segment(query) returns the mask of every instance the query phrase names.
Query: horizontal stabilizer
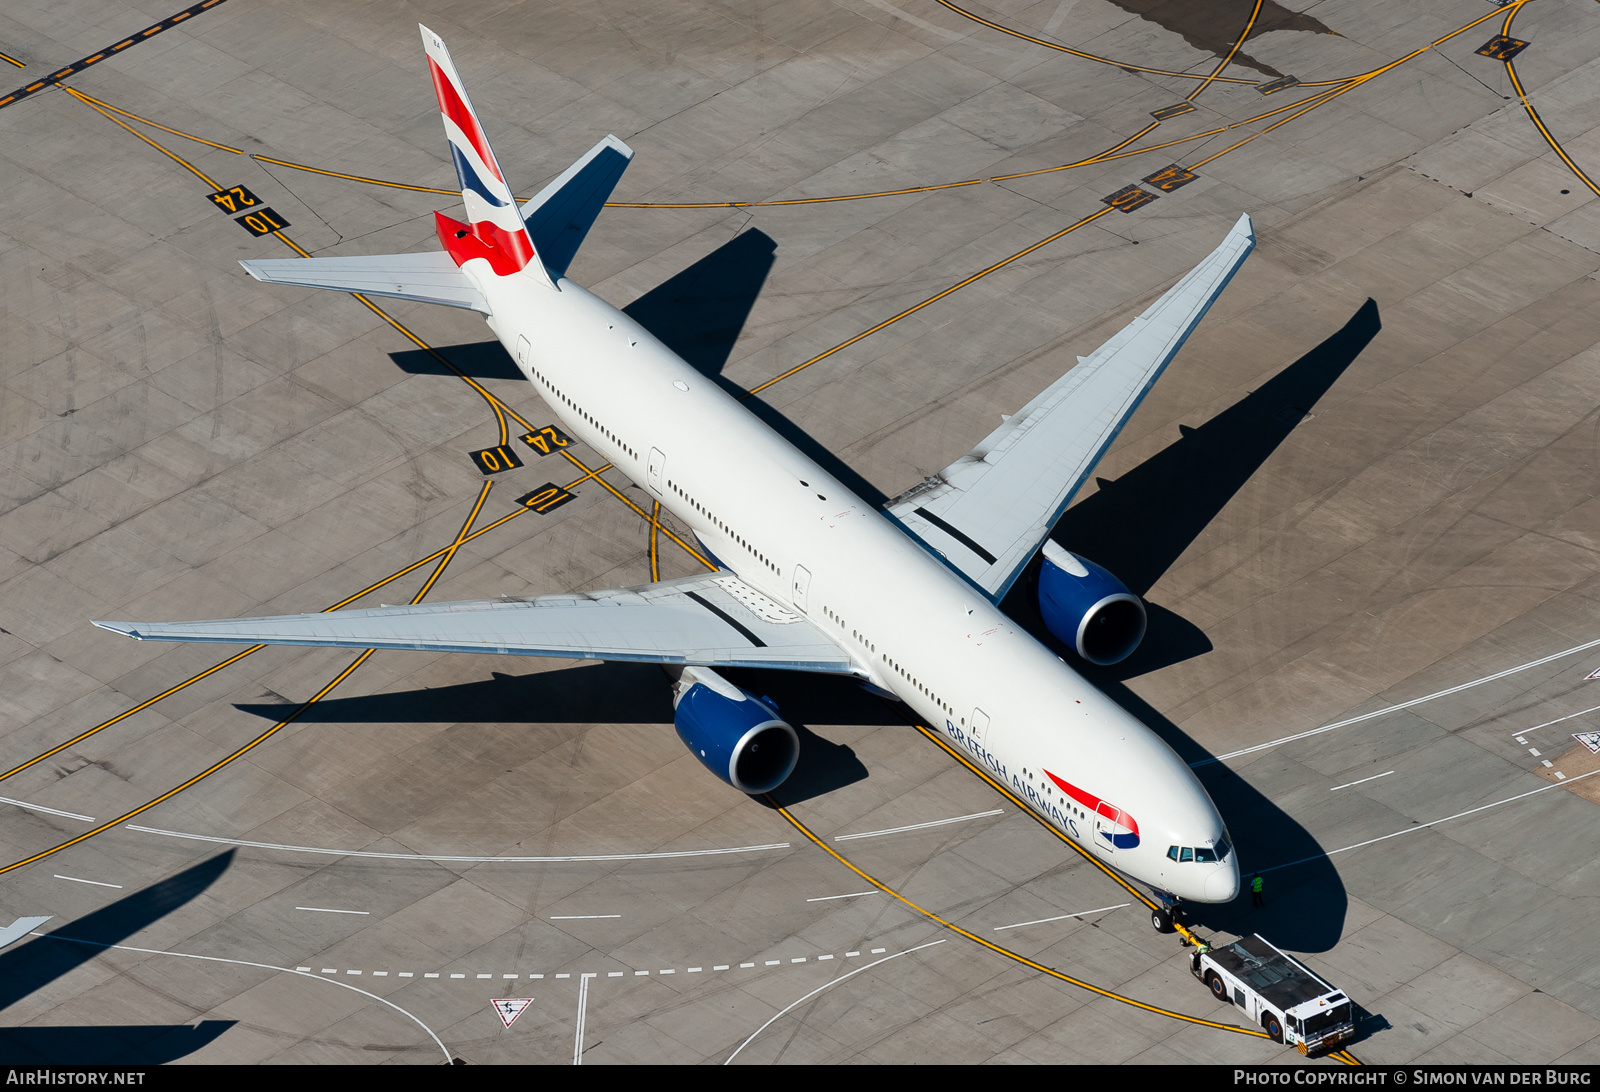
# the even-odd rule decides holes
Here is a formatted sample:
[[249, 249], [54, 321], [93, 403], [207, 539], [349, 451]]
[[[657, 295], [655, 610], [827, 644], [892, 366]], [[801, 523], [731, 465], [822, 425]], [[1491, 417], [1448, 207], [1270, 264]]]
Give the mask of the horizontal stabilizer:
[[537, 251], [553, 278], [563, 275], [634, 154], [630, 147], [613, 135], [609, 135], [521, 207], [521, 211]]
[[546, 657], [729, 667], [763, 667], [845, 674], [856, 673], [851, 658], [802, 616], [786, 610], [726, 572], [608, 591], [377, 608], [285, 616], [170, 623], [95, 621], [96, 626], [141, 640], [242, 644], [277, 644], [524, 655]]
[[999, 603], [1158, 378], [1252, 250], [1256, 242], [1250, 217], [1242, 215], [1219, 246], [1131, 323], [998, 427], [971, 452], [885, 505], [890, 517]]
[[252, 277], [264, 282], [359, 293], [472, 309], [487, 314], [491, 312], [483, 296], [468, 276], [443, 251], [384, 255], [253, 260], [239, 262]]

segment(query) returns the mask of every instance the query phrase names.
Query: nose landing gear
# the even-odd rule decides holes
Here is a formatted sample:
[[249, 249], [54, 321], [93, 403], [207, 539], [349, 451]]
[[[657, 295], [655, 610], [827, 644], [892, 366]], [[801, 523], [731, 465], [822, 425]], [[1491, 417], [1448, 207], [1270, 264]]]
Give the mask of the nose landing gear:
[[1176, 897], [1160, 890], [1152, 890], [1157, 905], [1151, 909], [1151, 923], [1156, 932], [1163, 934], [1174, 933], [1183, 919]]

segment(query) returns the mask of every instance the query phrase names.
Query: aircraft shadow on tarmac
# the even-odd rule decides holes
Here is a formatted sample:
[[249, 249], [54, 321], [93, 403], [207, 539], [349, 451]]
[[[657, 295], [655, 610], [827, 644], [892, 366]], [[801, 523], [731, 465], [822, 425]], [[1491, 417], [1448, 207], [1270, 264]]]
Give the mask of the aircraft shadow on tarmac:
[[[398, 723], [571, 725], [604, 724], [661, 724], [666, 731], [673, 722], [670, 685], [661, 670], [651, 665], [603, 662], [519, 675], [494, 672], [489, 680], [435, 688], [323, 700], [299, 715], [298, 724]], [[778, 671], [745, 671], [729, 669], [722, 672], [729, 680], [760, 696], [771, 698], [802, 739], [799, 763], [779, 795], [784, 805], [798, 803], [868, 777], [868, 771], [850, 747], [831, 741], [811, 730], [811, 725], [902, 725], [905, 720], [848, 680]], [[236, 703], [237, 710], [266, 719], [281, 720], [291, 703]]]
[[[1099, 479], [1097, 492], [1068, 509], [1052, 534], [1064, 547], [1104, 564], [1140, 596], [1148, 592], [1327, 392], [1382, 327], [1376, 303], [1369, 299], [1343, 327], [1257, 389], [1198, 428], [1180, 426], [1180, 439], [1114, 481]], [[301, 719], [315, 721], [517, 720], [619, 723], [672, 720], [664, 686], [647, 687], [648, 701], [616, 675], [640, 669], [602, 664], [428, 691], [326, 701]], [[748, 393], [720, 374], [774, 263], [776, 242], [751, 228], [623, 309], [684, 359], [737, 398]], [[1035, 603], [1037, 560], [1002, 606], [1017, 622], [1063, 655], [1193, 764], [1212, 757], [1123, 684], [1130, 679], [1211, 651], [1213, 646], [1198, 626], [1151, 602], [1147, 637], [1133, 657], [1109, 669], [1082, 664], [1044, 629]], [[1234, 931], [1261, 931], [1276, 943], [1305, 953], [1326, 950], [1340, 937], [1348, 898], [1332, 864], [1323, 858], [1274, 877], [1266, 911], [1251, 911], [1244, 896], [1228, 907], [1191, 908], [1196, 923]], [[894, 715], [850, 684], [815, 679], [779, 702], [804, 736], [801, 764], [779, 799], [793, 804], [868, 775], [852, 751], [829, 743], [798, 725], [891, 723]], [[1244, 869], [1314, 857], [1324, 851], [1304, 828], [1221, 763], [1208, 763], [1197, 771], [1230, 825]], [[774, 408], [753, 396], [744, 405], [870, 504], [880, 505], [886, 496]], [[517, 371], [497, 342], [445, 349], [457, 366], [477, 377], [517, 377]], [[424, 352], [393, 354], [407, 371], [445, 371]], [[791, 689], [778, 673], [753, 673], [766, 685], [756, 693]], [[281, 706], [239, 706], [264, 717], [282, 714]]]
[[759, 419], [870, 504], [882, 504], [884, 494], [787, 417], [721, 374], [775, 261], [777, 242], [760, 230], [749, 229], [622, 309], [692, 366], [739, 400]]
[[[76, 920], [49, 930], [52, 936], [39, 937], [0, 953], [0, 1010], [13, 1005], [187, 903], [209, 888], [232, 863], [231, 849]], [[194, 1025], [156, 1025], [28, 1026], [0, 1028], [0, 1058], [10, 1065], [39, 1064], [157, 1065], [179, 1059], [210, 1043], [237, 1022], [228, 1020], [206, 1020]]]
[[[1108, 566], [1134, 593], [1146, 594], [1312, 409], [1382, 328], [1376, 303], [1369, 299], [1338, 331], [1241, 400], [1196, 429], [1181, 425], [1179, 439], [1114, 481], [1099, 479], [1099, 491], [1067, 510], [1051, 536], [1068, 549]], [[1195, 770], [1229, 825], [1247, 885], [1252, 869], [1316, 857], [1292, 870], [1268, 876], [1265, 910], [1252, 910], [1247, 893], [1228, 906], [1192, 906], [1189, 913], [1194, 923], [1231, 932], [1259, 932], [1278, 945], [1305, 953], [1328, 950], [1340, 937], [1348, 901], [1342, 883], [1320, 844], [1301, 825], [1222, 763], [1208, 762]], [[1003, 604], [1009, 616], [1068, 659], [1107, 694], [1160, 735], [1188, 763], [1201, 763], [1213, 756], [1135, 694], [1124, 681], [1211, 651], [1212, 645], [1200, 629], [1170, 610], [1149, 603], [1149, 630], [1142, 646], [1126, 661], [1105, 669], [1086, 664], [1045, 630], [1037, 608], [1036, 563]]]

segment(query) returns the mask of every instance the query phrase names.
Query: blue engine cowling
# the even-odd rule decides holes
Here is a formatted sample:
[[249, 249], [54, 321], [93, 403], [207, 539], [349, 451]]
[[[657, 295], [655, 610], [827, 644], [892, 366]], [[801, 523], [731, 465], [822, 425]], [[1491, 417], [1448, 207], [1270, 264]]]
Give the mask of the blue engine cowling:
[[794, 728], [780, 718], [772, 704], [736, 687], [706, 668], [685, 668], [675, 688], [675, 726], [680, 739], [708, 769], [735, 788], [753, 795], [775, 790], [792, 772], [798, 760], [799, 740]]
[[1101, 666], [1121, 662], [1137, 648], [1146, 631], [1147, 617], [1143, 603], [1107, 570], [1070, 552], [1048, 539], [1043, 549], [1044, 559], [1038, 582], [1038, 600], [1044, 622], [1053, 635], [1072, 646], [1087, 661]]

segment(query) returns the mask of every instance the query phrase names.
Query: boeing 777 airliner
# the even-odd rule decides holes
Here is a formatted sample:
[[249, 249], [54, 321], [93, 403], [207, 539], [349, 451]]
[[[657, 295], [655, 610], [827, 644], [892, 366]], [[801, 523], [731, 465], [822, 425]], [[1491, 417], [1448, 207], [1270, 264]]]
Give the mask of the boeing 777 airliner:
[[[709, 574], [614, 590], [275, 617], [181, 623], [96, 622], [137, 639], [456, 651], [659, 663], [674, 680], [675, 726], [684, 743], [715, 774], [746, 794], [775, 790], [796, 766], [799, 738], [773, 705], [729, 683], [716, 668], [748, 667], [842, 674], [897, 698], [1067, 837], [1164, 899], [1219, 903], [1236, 897], [1240, 872], [1222, 818], [1193, 773], [1164, 742], [998, 609], [1000, 601], [1039, 552], [1039, 605], [1049, 629], [1090, 663], [1111, 664], [1130, 654], [1145, 632], [1144, 605], [1106, 570], [1050, 541], [1050, 530], [1136, 407], [1255, 245], [1251, 222], [1242, 216], [1215, 251], [1133, 321], [949, 467], [876, 510], [819, 467], [630, 318], [565, 277], [567, 266], [631, 158], [631, 148], [609, 136], [519, 209], [444, 45], [424, 26], [421, 33], [468, 219], [435, 215], [442, 252], [244, 262], [258, 280], [477, 309], [570, 433], [589, 443], [691, 528], [718, 568]], [[1171, 929], [1170, 915], [1157, 910], [1156, 927]]]

